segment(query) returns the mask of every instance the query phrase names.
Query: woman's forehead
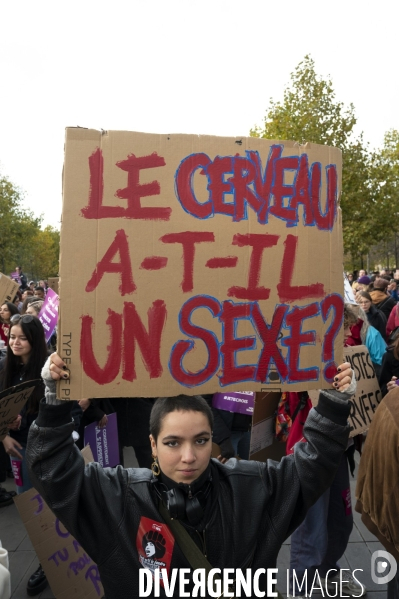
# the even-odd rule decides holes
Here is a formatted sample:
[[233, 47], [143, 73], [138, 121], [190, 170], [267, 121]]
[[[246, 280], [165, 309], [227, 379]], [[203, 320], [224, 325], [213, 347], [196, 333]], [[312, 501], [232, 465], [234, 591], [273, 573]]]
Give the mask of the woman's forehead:
[[163, 417], [161, 424], [160, 435], [164, 437], [170, 435], [182, 437], [190, 437], [207, 431], [211, 432], [210, 424], [206, 415], [202, 412], [190, 410], [184, 411], [176, 411], [170, 412]]

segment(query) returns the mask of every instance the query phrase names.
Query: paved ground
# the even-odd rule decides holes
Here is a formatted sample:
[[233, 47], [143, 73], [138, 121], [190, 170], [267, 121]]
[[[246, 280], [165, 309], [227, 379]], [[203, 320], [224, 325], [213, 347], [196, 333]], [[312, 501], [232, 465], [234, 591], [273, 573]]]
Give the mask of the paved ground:
[[[12, 599], [26, 599], [26, 583], [32, 573], [38, 566], [37, 558], [15, 506], [0, 508], [0, 538], [4, 547], [9, 551], [12, 588]], [[357, 573], [358, 577], [366, 586], [368, 590], [368, 599], [386, 599], [386, 586], [372, 583], [370, 572], [371, 554], [376, 550], [382, 547], [375, 537], [369, 533], [360, 520], [359, 514], [355, 514], [355, 524], [347, 550], [340, 564], [342, 568], [348, 568], [352, 570], [359, 568], [363, 569], [363, 573]], [[289, 565], [290, 544], [288, 540], [283, 546], [279, 555], [278, 564], [279, 571], [278, 578], [280, 591], [285, 595], [286, 587], [286, 572]], [[125, 466], [132, 466], [136, 465], [133, 451], [125, 450]], [[53, 599], [54, 595], [49, 587], [39, 595], [37, 599]], [[10, 490], [15, 488], [13, 482], [9, 480], [3, 485]], [[352, 499], [354, 498], [355, 480], [352, 484]]]

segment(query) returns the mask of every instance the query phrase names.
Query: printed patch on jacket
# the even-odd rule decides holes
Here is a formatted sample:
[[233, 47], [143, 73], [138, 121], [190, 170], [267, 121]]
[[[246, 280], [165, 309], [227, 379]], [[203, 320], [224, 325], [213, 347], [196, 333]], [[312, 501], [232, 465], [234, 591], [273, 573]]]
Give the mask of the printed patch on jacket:
[[[145, 517], [141, 517], [136, 540], [136, 544], [139, 560], [142, 566], [151, 570], [153, 577], [156, 569], [167, 568], [168, 578], [170, 574], [170, 568], [174, 544], [175, 540], [169, 528], [164, 524]], [[162, 577], [161, 584], [163, 585]]]

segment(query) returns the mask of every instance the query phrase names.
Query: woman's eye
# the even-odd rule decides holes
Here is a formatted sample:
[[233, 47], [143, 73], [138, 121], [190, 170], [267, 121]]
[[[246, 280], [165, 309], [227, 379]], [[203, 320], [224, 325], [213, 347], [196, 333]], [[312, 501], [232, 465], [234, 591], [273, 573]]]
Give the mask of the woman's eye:
[[169, 447], [176, 447], [178, 446], [178, 442], [176, 441], [170, 441], [165, 444], [166, 445]]
[[197, 444], [201, 445], [205, 445], [209, 440], [209, 438], [202, 438], [197, 440]]

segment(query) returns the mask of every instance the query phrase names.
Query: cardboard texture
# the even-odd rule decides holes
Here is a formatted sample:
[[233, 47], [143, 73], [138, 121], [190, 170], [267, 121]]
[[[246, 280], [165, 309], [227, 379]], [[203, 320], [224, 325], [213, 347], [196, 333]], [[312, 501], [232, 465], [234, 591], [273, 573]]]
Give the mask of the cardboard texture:
[[[38, 492], [34, 488], [14, 498], [15, 503], [51, 587], [56, 599], [100, 599], [104, 593], [96, 564], [91, 559], [75, 539], [64, 527], [52, 512]], [[86, 447], [82, 452], [85, 458], [86, 463], [91, 459]]]
[[0, 393], [0, 442], [8, 433], [8, 424], [10, 423], [16, 418], [31, 395], [36, 385], [40, 383], [40, 380], [28, 381], [21, 384], [5, 390]]
[[72, 380], [59, 382], [58, 395], [62, 400], [90, 397], [189, 395], [229, 391], [297, 390], [327, 387], [342, 356], [343, 279], [342, 227], [339, 203], [341, 188], [341, 151], [324, 146], [250, 138], [226, 138], [190, 135], [166, 135], [67, 128], [66, 132], [61, 239], [59, 353], [71, 368]]
[[17, 291], [19, 288], [19, 284], [15, 281], [0, 272], [0, 306], [5, 302], [12, 302], [15, 296]]
[[[350, 436], [352, 437], [368, 430], [377, 408], [382, 399], [382, 395], [374, 368], [368, 351], [366, 346], [361, 345], [353, 347], [344, 347], [344, 359], [351, 364], [352, 369], [354, 370], [357, 382], [357, 387], [356, 394], [351, 398], [352, 406], [349, 421], [351, 425], [351, 431]], [[319, 392], [313, 391], [309, 393], [313, 405], [317, 405]]]
[[49, 288], [53, 290], [58, 296], [59, 292], [59, 277], [51, 277], [47, 280]]

